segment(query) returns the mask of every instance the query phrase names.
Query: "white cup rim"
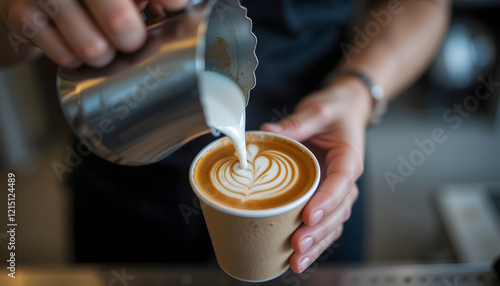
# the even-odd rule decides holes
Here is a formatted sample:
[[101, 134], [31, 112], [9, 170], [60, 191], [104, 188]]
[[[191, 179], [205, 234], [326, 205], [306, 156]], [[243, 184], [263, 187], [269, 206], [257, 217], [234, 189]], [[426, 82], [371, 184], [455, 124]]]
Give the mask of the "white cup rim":
[[253, 218], [268, 217], [279, 215], [286, 213], [294, 209], [307, 202], [315, 192], [319, 184], [320, 176], [321, 172], [319, 163], [313, 153], [309, 149], [299, 142], [295, 140], [285, 136], [269, 132], [261, 131], [247, 131], [246, 134], [266, 135], [279, 138], [288, 142], [302, 149], [312, 158], [317, 172], [313, 183], [307, 192], [305, 193], [299, 198], [285, 205], [267, 209], [257, 210], [247, 210], [234, 208], [226, 206], [211, 200], [202, 192], [200, 190], [194, 181], [194, 177], [193, 175], [196, 164], [203, 155], [210, 149], [224, 140], [228, 139], [227, 137], [223, 137], [216, 140], [208, 145], [199, 152], [193, 161], [191, 165], [189, 174], [191, 186], [198, 198], [206, 204], [214, 209], [227, 214], [239, 217], [249, 217]]

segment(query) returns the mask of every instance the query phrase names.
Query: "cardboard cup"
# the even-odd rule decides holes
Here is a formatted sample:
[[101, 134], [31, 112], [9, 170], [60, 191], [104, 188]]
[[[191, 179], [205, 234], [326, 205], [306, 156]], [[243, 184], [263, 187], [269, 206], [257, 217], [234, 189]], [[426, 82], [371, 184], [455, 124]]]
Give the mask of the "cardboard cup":
[[229, 275], [239, 280], [250, 282], [262, 282], [274, 279], [284, 273], [289, 268], [289, 260], [293, 252], [291, 245], [291, 237], [295, 231], [301, 224], [301, 214], [304, 207], [316, 190], [320, 180], [320, 167], [313, 153], [297, 141], [283, 136], [267, 132], [255, 131], [246, 132], [247, 136], [260, 136], [271, 140], [276, 139], [287, 142], [309, 155], [313, 161], [316, 169], [316, 174], [314, 182], [304, 195], [289, 204], [270, 209], [256, 210], [244, 210], [228, 207], [217, 203], [207, 198], [194, 182], [193, 172], [197, 162], [206, 154], [219, 147], [231, 143], [228, 138], [222, 138], [208, 145], [195, 158], [190, 169], [190, 183], [200, 202], [219, 266]]

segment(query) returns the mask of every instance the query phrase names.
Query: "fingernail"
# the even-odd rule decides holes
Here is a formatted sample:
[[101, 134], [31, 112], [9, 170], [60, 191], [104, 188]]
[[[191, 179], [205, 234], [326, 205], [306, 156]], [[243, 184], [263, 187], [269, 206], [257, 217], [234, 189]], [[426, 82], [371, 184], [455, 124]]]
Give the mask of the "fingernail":
[[302, 258], [299, 262], [299, 271], [302, 272], [310, 265], [311, 259], [309, 257], [306, 257]]
[[314, 242], [312, 238], [312, 237], [309, 236], [301, 240], [300, 245], [301, 253], [305, 252], [306, 251], [312, 246]]
[[324, 214], [323, 210], [318, 210], [312, 215], [311, 222], [311, 226], [313, 226], [315, 225], [323, 218]]

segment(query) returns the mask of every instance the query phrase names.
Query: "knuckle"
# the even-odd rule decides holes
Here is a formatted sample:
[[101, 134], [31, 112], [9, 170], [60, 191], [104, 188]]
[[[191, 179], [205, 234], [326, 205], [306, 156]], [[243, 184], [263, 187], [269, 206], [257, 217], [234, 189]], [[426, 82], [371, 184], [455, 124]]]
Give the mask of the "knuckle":
[[324, 252], [325, 248], [324, 243], [319, 242], [316, 246], [315, 245], [313, 252], [312, 250], [311, 257], [312, 261], [314, 261]]
[[356, 179], [360, 177], [364, 172], [364, 162], [363, 157], [358, 150], [351, 146], [350, 147], [350, 152], [352, 152], [352, 155], [354, 159], [353, 171], [352, 176], [353, 174], [353, 179]]
[[327, 191], [326, 196], [327, 205], [329, 205], [329, 210], [333, 210], [337, 207], [339, 203], [336, 197], [333, 192], [328, 192]]
[[355, 174], [357, 178], [361, 177], [361, 176], [364, 172], [364, 166], [363, 161], [361, 158], [360, 161], [357, 165], [357, 167], [355, 173]]
[[135, 20], [135, 11], [126, 7], [116, 9], [110, 14], [105, 22], [105, 29], [112, 33], [116, 33], [125, 32], [125, 29], [131, 26], [131, 25]]
[[346, 177], [351, 177], [352, 181], [357, 180], [364, 172], [364, 162], [362, 154], [354, 147], [347, 143], [341, 143], [337, 142], [337, 143], [327, 154], [326, 160], [333, 161], [337, 160], [343, 163], [345, 167], [344, 171], [336, 170], [334, 171], [335, 173], [342, 174]]
[[279, 123], [284, 129], [293, 130], [297, 130], [301, 129], [301, 124], [297, 117], [293, 115], [290, 116], [280, 121]]
[[346, 180], [349, 192], [351, 192], [354, 186], [355, 182], [355, 181], [354, 177], [353, 172], [349, 171], [350, 170], [346, 170], [343, 172], [343, 176], [345, 179]]
[[343, 217], [343, 221], [341, 222], [346, 222], [351, 216], [352, 212], [350, 207], [348, 207], [344, 210]]
[[102, 39], [101, 39], [94, 38], [87, 41], [83, 44], [81, 46], [80, 54], [84, 60], [89, 61], [97, 59], [108, 52], [109, 52], [110, 48], [106, 41]]
[[345, 169], [344, 170], [338, 171], [336, 173], [339, 177], [343, 179], [347, 184], [347, 188], [348, 192], [351, 192], [353, 189], [355, 185], [355, 180], [353, 172], [349, 170]]
[[145, 42], [147, 38], [146, 26], [141, 22], [136, 10], [124, 7], [117, 9], [110, 14], [103, 25], [103, 27], [107, 35], [111, 38], [111, 42], [114, 44], [116, 48], [124, 52], [132, 52], [140, 48]]
[[331, 112], [327, 105], [319, 103], [316, 103], [311, 106], [311, 109], [314, 114], [315, 114], [320, 116], [324, 118], [329, 118], [331, 114]]
[[316, 239], [318, 240], [316, 241], [321, 241], [322, 239], [327, 237], [330, 233], [331, 235], [331, 231], [329, 227], [326, 223], [322, 223], [320, 226], [320, 232], [319, 230], [320, 237]]
[[334, 230], [329, 236], [318, 243], [319, 248], [318, 253], [318, 257], [326, 250], [328, 249], [335, 240], [337, 235], [337, 230]]
[[333, 240], [337, 240], [342, 235], [344, 227], [343, 225], [340, 225], [337, 230], [336, 232], [335, 239]]
[[354, 202], [358, 199], [359, 195], [359, 190], [357, 186], [355, 187], [354, 187], [352, 191], [353, 193], [353, 199], [352, 204], [354, 204]]

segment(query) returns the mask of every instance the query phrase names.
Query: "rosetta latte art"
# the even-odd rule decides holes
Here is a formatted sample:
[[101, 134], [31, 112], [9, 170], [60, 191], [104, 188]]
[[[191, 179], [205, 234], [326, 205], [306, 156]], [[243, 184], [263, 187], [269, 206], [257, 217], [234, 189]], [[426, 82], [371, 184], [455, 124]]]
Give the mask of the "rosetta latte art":
[[248, 169], [241, 169], [237, 157], [225, 158], [220, 160], [212, 167], [210, 176], [216, 189], [225, 195], [232, 198], [239, 199], [243, 202], [250, 200], [260, 200], [272, 198], [283, 194], [290, 190], [298, 180], [298, 165], [289, 156], [281, 152], [273, 150], [267, 150], [260, 152], [258, 146], [249, 143], [247, 150]]

